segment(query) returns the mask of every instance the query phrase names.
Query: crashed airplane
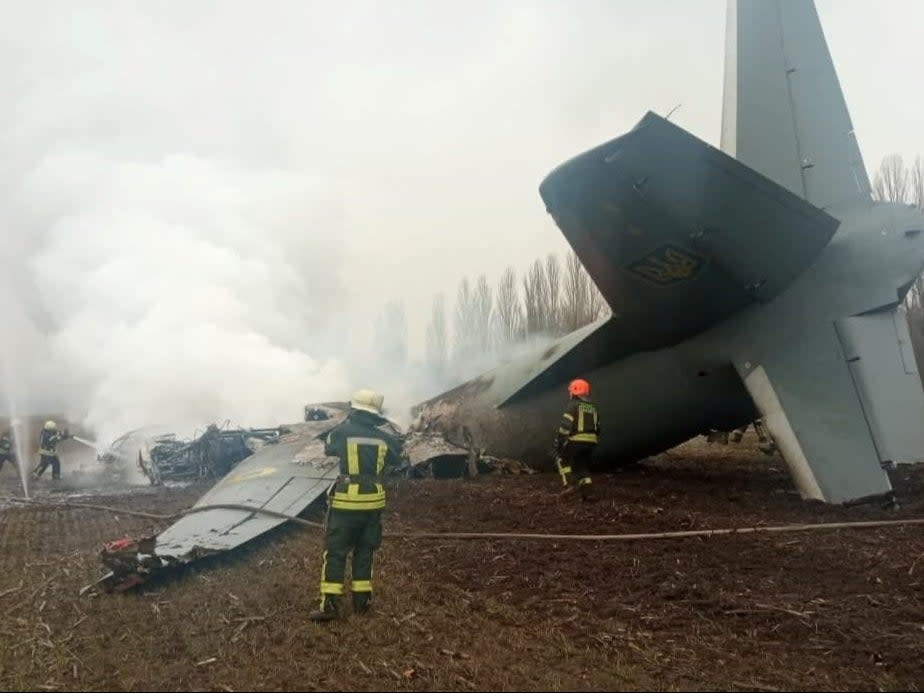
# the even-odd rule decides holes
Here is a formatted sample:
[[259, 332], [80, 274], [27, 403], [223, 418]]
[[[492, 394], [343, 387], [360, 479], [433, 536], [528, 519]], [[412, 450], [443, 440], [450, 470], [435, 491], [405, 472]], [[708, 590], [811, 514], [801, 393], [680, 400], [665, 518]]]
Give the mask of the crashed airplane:
[[[221, 431], [211, 426], [203, 437], [191, 443], [178, 442], [171, 437], [154, 445], [164, 448], [157, 478], [163, 482], [167, 468], [186, 476], [201, 474], [200, 466], [207, 463], [210, 475], [218, 462], [236, 466], [199, 500], [190, 512], [159, 535], [136, 540], [126, 537], [107, 543], [101, 553], [102, 562], [109, 572], [96, 582], [108, 591], [123, 591], [143, 583], [161, 572], [237, 548], [301, 514], [327, 491], [339, 474], [339, 459], [326, 456], [324, 440], [328, 432], [346, 418], [350, 406], [345, 403], [329, 403], [306, 407], [306, 422], [275, 429]], [[406, 473], [437, 478], [462, 476], [473, 466], [476, 473], [524, 474], [533, 471], [515, 461], [480, 457], [476, 451], [450, 444], [436, 434], [415, 433], [405, 437]], [[248, 443], [261, 442], [254, 453], [239, 462], [245, 439]], [[388, 421], [381, 426], [392, 436], [403, 437], [400, 430]], [[215, 446], [222, 441], [231, 446]]]
[[[324, 440], [325, 433], [345, 419], [346, 409], [325, 408], [328, 419], [291, 425], [288, 432], [242, 461], [195, 504], [194, 513], [184, 516], [161, 534], [137, 541], [125, 538], [107, 544], [102, 553], [102, 563], [111, 571], [99, 581], [107, 589], [121, 591], [144, 582], [152, 576], [172, 567], [185, 565], [201, 558], [231, 550], [284, 523], [286, 517], [296, 517], [325, 492], [339, 473], [338, 460], [324, 456]], [[226, 506], [246, 506], [282, 515], [278, 517], [268, 514], [232, 509]]]
[[179, 440], [174, 433], [165, 434], [143, 429], [131, 431], [113, 442], [109, 449], [98, 455], [98, 460], [111, 467], [126, 466], [136, 463], [152, 485], [159, 486], [167, 482], [188, 482], [224, 476], [236, 465], [264, 445], [275, 442], [285, 429], [220, 429], [216, 424], [208, 425], [202, 435], [190, 440]]
[[733, 0], [729, 1], [721, 151], [650, 112], [630, 132], [560, 165], [540, 184], [540, 196], [613, 310], [610, 318], [577, 331], [530, 358], [497, 369], [417, 407], [420, 427], [458, 439], [464, 423], [479, 446], [491, 453], [533, 461], [547, 457], [568, 380], [580, 376], [591, 381], [604, 425], [597, 458], [615, 461], [641, 459], [713, 429], [730, 430], [763, 416], [803, 498], [837, 503], [892, 493], [883, 463], [924, 460], [924, 394], [900, 303], [924, 264], [924, 217], [908, 205], [874, 201], [851, 122], [814, 5], [810, 0]]

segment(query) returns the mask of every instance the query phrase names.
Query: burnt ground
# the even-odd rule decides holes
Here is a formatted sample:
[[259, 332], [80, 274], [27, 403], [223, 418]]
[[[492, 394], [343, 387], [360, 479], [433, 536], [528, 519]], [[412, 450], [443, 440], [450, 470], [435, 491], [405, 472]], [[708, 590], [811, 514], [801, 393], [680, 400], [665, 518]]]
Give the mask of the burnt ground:
[[[376, 564], [377, 602], [373, 616], [319, 627], [305, 620], [315, 596], [321, 547], [316, 531], [284, 527], [246, 548], [126, 595], [77, 595], [100, 571], [97, 552], [105, 539], [156, 532], [164, 523], [85, 510], [16, 507], [0, 513], [0, 689], [264, 690], [269, 689], [385, 690], [640, 689], [742, 690], [921, 689], [924, 685], [924, 527], [913, 527], [655, 541], [617, 544], [386, 539]], [[793, 493], [781, 460], [744, 447], [691, 443], [633, 470], [596, 477], [600, 503], [582, 506], [573, 495], [562, 496], [555, 475], [484, 477], [474, 481], [407, 480], [393, 489], [386, 519], [387, 530], [614, 533], [881, 518], [924, 517], [924, 468], [900, 467], [893, 476], [903, 506], [898, 512], [875, 507], [837, 508], [805, 504]], [[113, 506], [166, 513], [192, 504], [203, 489], [193, 487], [106, 498]], [[6, 469], [0, 476], [0, 492], [15, 493], [14, 476]]]

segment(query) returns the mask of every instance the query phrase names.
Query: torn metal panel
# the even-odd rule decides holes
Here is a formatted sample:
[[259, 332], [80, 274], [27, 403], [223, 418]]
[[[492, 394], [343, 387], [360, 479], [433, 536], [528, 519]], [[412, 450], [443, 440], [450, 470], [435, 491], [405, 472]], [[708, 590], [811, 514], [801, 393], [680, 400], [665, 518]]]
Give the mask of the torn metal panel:
[[308, 422], [317, 421], [325, 421], [334, 418], [341, 417], [349, 411], [349, 403], [341, 402], [330, 402], [326, 403], [313, 403], [304, 405], [304, 421]]
[[215, 506], [246, 506], [292, 517], [299, 515], [313, 502], [324, 494], [339, 474], [338, 458], [324, 456], [324, 438], [326, 433], [345, 419], [348, 408], [329, 408], [330, 417], [325, 420], [290, 425], [275, 444], [265, 445], [239, 464], [199, 500], [193, 508], [201, 510], [183, 517], [158, 536], [137, 541], [127, 538], [111, 542], [103, 548], [101, 559], [111, 572], [100, 581], [107, 589], [124, 590], [143, 582], [153, 575], [173, 566], [184, 565], [203, 557], [234, 549], [285, 522], [285, 518]]
[[[184, 565], [204, 557], [232, 550], [299, 515], [313, 502], [324, 495], [340, 473], [338, 458], [324, 455], [326, 433], [346, 419], [349, 407], [324, 407], [329, 418], [291, 425], [275, 444], [264, 446], [239, 464], [196, 503], [193, 510], [199, 510], [183, 517], [158, 536], [139, 540], [124, 538], [108, 543], [102, 551], [102, 562], [112, 572], [100, 581], [108, 588], [121, 591], [146, 581], [149, 577], [173, 566]], [[463, 476], [452, 472], [454, 465], [467, 466], [471, 451], [454, 444], [439, 435], [417, 433], [406, 437], [406, 450], [412, 468], [426, 469], [436, 477]], [[516, 461], [485, 457], [477, 459], [480, 473], [531, 473], [530, 469]], [[387, 421], [381, 428], [394, 435], [403, 437], [400, 428]], [[274, 516], [248, 508], [279, 514]], [[249, 509], [237, 509], [229, 506], [245, 506]]]
[[266, 444], [276, 442], [285, 428], [220, 430], [214, 423], [200, 436], [192, 440], [180, 440], [173, 433], [156, 435], [143, 429], [130, 432], [113, 443], [109, 450], [99, 456], [100, 461], [110, 463], [118, 461], [136, 462], [152, 485], [160, 485], [168, 481], [192, 481], [223, 476], [235, 466]]
[[[322, 422], [298, 424], [275, 445], [267, 446], [240, 464], [197, 502], [194, 507], [231, 504], [252, 506], [292, 516], [298, 515], [312, 502], [324, 493], [339, 473], [338, 460], [324, 455], [323, 435], [342, 420], [343, 416]], [[155, 552], [167, 562], [187, 562], [202, 555], [231, 549], [281, 524], [284, 520], [240, 511], [216, 509], [184, 517], [157, 537]]]
[[142, 447], [139, 462], [143, 471], [155, 485], [167, 480], [179, 481], [218, 477], [222, 476], [264, 444], [277, 441], [280, 429], [270, 429], [254, 431], [221, 431], [211, 425], [202, 436], [190, 442], [185, 442], [162, 438]]
[[454, 443], [439, 433], [419, 431], [413, 431], [406, 436], [404, 446], [414, 476], [427, 476], [439, 479], [444, 478], [459, 478], [465, 476], [468, 470], [471, 456], [475, 455], [475, 468], [479, 474], [503, 473], [508, 474], [518, 474], [535, 473], [528, 466], [516, 460], [483, 455], [480, 450], [472, 450]]
[[444, 436], [434, 433], [415, 432], [408, 434], [403, 445], [413, 472], [417, 476], [432, 476], [436, 478], [453, 478], [465, 476], [470, 453], [468, 449], [449, 442]]

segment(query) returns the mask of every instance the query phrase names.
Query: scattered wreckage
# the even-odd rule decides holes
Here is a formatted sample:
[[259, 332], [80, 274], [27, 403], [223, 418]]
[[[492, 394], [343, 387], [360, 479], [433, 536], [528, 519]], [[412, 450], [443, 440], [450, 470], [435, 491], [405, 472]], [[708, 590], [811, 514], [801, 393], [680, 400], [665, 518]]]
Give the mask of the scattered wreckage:
[[242, 461], [267, 444], [276, 442], [287, 429], [283, 428], [249, 429], [224, 429], [212, 424], [199, 436], [191, 440], [180, 439], [173, 433], [156, 433], [151, 429], [140, 429], [129, 432], [115, 441], [106, 452], [99, 454], [97, 459], [110, 466], [120, 462], [130, 464], [135, 463], [153, 486], [159, 486], [167, 482], [188, 482], [222, 477]]
[[342, 420], [346, 414], [341, 413], [324, 421], [293, 425], [275, 441], [264, 446], [241, 462], [194, 505], [195, 513], [184, 516], [159, 535], [138, 540], [124, 538], [107, 544], [101, 554], [102, 563], [111, 571], [99, 581], [106, 590], [122, 591], [144, 582], [152, 576], [176, 566], [185, 565], [202, 558], [234, 549], [285, 522], [282, 518], [260, 513], [214, 507], [231, 505], [246, 506], [294, 517], [298, 515], [324, 493], [339, 473], [337, 459], [325, 457], [323, 436]]
[[[152, 438], [148, 453], [140, 452], [141, 459], [150, 459], [149, 478], [163, 480], [170, 475], [214, 474], [222, 463], [232, 469], [199, 500], [191, 511], [157, 536], [134, 539], [126, 537], [105, 544], [100, 556], [108, 573], [96, 583], [108, 591], [122, 591], [143, 583], [158, 573], [237, 548], [299, 515], [326, 493], [339, 474], [338, 459], [324, 455], [326, 433], [344, 420], [350, 408], [345, 403], [313, 406], [310, 419], [306, 408], [306, 422], [279, 428], [254, 431], [231, 431], [209, 430], [198, 440], [182, 444], [168, 438]], [[514, 461], [481, 456], [480, 451], [458, 446], [433, 433], [415, 432], [405, 435], [389, 421], [382, 428], [405, 440], [406, 462], [399, 474], [440, 478], [459, 477], [471, 473], [532, 473], [528, 468]], [[247, 440], [259, 439], [257, 449], [244, 455]], [[229, 441], [226, 447], [216, 446], [215, 441]]]
[[462, 447], [451, 442], [442, 434], [430, 432], [412, 431], [404, 438], [404, 448], [409, 460], [411, 476], [441, 479], [469, 477], [485, 474], [531, 474], [535, 471], [519, 461], [489, 456], [474, 447]]

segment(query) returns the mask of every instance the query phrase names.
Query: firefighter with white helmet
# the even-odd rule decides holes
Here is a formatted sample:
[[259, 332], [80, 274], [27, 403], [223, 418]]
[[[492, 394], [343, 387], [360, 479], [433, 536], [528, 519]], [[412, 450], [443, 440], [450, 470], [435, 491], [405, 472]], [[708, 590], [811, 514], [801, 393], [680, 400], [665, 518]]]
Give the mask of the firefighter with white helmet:
[[38, 479], [50, 465], [52, 469], [52, 477], [55, 481], [60, 479], [60, 461], [57, 450], [57, 445], [62, 441], [71, 437], [69, 432], [66, 428], [63, 432], [59, 432], [56, 421], [50, 420], [45, 423], [41, 433], [39, 450], [40, 462], [33, 473], [33, 478]]
[[402, 466], [404, 453], [401, 441], [389, 429], [389, 421], [383, 417], [383, 395], [366, 389], [354, 393], [350, 403], [350, 412], [346, 420], [331, 430], [326, 437], [325, 448], [326, 455], [339, 457], [340, 475], [329, 492], [329, 508], [320, 589], [320, 608], [309, 615], [312, 621], [328, 621], [339, 617], [341, 613], [347, 553], [352, 552], [352, 600], [354, 613], [363, 614], [369, 610], [372, 594], [372, 572], [374, 553], [380, 544], [382, 533], [381, 517], [386, 501], [382, 475], [386, 470]]

